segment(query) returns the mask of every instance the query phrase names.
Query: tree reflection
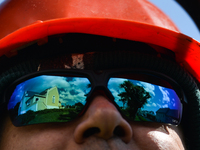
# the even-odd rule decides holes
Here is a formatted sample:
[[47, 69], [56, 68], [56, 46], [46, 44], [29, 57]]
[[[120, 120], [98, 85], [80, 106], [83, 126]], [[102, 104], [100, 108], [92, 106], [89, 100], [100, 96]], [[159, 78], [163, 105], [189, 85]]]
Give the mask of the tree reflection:
[[134, 119], [137, 112], [139, 108], [141, 108], [147, 103], [147, 99], [151, 98], [150, 94], [141, 86], [134, 85], [132, 82], [128, 81], [124, 81], [123, 83], [119, 85], [121, 89], [122, 87], [125, 91], [118, 94], [119, 98], [120, 96], [119, 102], [120, 100], [123, 104], [122, 110], [126, 115], [128, 117], [132, 119]]

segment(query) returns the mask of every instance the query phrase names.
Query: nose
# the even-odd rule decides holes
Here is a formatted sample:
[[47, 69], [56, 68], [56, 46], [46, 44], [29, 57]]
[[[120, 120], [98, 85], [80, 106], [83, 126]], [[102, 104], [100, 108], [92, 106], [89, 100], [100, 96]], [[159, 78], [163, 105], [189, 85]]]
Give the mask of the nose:
[[95, 136], [101, 138], [105, 140], [109, 140], [113, 137], [120, 137], [123, 142], [127, 143], [131, 140], [132, 134], [132, 130], [129, 124], [121, 115], [114, 105], [110, 102], [109, 102], [107, 98], [103, 96], [96, 96], [93, 100], [85, 113], [82, 118], [84, 118], [83, 119], [80, 124], [76, 127], [74, 134], [75, 141], [80, 144], [84, 142], [87, 138], [91, 136]]

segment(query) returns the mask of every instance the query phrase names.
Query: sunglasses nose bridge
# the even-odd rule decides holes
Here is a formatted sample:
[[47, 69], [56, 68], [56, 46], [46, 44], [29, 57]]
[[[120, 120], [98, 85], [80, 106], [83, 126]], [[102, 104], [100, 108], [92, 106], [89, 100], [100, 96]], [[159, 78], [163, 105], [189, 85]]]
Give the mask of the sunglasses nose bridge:
[[87, 98], [88, 99], [92, 99], [92, 97], [98, 94], [102, 95], [108, 98], [109, 100], [114, 101], [114, 97], [111, 92], [106, 86], [102, 84], [99, 84], [97, 85], [91, 89], [91, 90]]
[[96, 93], [104, 95], [110, 99], [112, 102], [114, 99], [114, 98], [111, 92], [108, 88], [107, 85], [109, 78], [105, 73], [100, 73], [102, 74], [97, 74], [93, 75], [91, 83], [92, 84], [92, 88], [87, 98], [87, 99], [91, 99], [92, 95], [96, 95], [93, 93]]

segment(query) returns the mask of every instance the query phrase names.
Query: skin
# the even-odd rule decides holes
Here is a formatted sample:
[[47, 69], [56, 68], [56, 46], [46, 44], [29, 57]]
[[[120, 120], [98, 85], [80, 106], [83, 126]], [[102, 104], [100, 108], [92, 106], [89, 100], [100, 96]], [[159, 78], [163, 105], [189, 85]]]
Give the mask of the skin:
[[183, 150], [184, 148], [183, 144], [181, 140], [181, 135], [177, 127], [171, 126], [167, 126], [157, 123], [149, 123], [129, 122], [123, 118], [119, 112], [113, 104], [109, 100], [109, 99], [102, 95], [96, 95], [93, 99], [91, 103], [86, 111], [83, 116], [71, 122], [67, 123], [52, 123], [32, 125], [21, 127], [14, 127], [9, 119], [6, 120], [5, 129], [3, 135], [3, 139], [2, 143], [0, 147], [1, 150], [34, 150], [38, 149], [45, 150], [93, 150], [112, 150], [158, 150]]

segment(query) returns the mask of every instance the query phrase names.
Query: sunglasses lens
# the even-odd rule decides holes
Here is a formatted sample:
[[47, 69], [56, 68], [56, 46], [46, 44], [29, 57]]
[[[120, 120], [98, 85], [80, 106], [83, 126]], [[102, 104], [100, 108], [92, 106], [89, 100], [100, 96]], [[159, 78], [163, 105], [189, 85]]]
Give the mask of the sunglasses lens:
[[[86, 103], [87, 96], [91, 89], [92, 88], [91, 83], [88, 78], [69, 74], [68, 76], [43, 75], [32, 78], [22, 82], [16, 86], [12, 94], [8, 103], [8, 108], [12, 122], [16, 126], [21, 126], [33, 124], [55, 122], [68, 122], [78, 117], [81, 113]], [[151, 77], [145, 78], [132, 75], [131, 79], [129, 75], [121, 75], [109, 79], [107, 87], [113, 95], [115, 103], [116, 103], [124, 116], [130, 120], [135, 121], [162, 122], [163, 123], [177, 125], [180, 123], [182, 112], [182, 104], [180, 98], [170, 84], [166, 81], [156, 77]]]
[[182, 112], [182, 105], [180, 100], [178, 96], [174, 90], [168, 87], [166, 87], [159, 85], [141, 81], [124, 78], [114, 78], [110, 78], [108, 82], [108, 88], [111, 92], [115, 99], [114, 100], [119, 107], [122, 113], [129, 119], [133, 121], [141, 121], [158, 122], [176, 125], [178, 125], [180, 121]]
[[79, 115], [83, 108], [86, 102], [86, 98], [91, 89], [90, 82], [87, 78], [83, 77], [70, 77], [46, 75], [41, 75], [43, 76], [38, 76], [25, 81], [17, 85], [13, 93], [12, 94], [8, 104], [8, 108], [12, 121], [15, 126], [21, 126], [33, 124], [52, 122], [66, 122], [70, 121], [74, 119]]

